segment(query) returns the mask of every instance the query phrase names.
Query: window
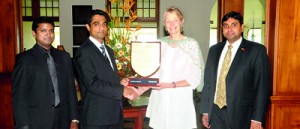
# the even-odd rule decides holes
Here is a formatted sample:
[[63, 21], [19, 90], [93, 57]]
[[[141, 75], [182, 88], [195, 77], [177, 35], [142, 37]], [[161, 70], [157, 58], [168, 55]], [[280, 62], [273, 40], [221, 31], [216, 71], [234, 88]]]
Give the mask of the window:
[[33, 21], [35, 17], [44, 16], [50, 17], [55, 21], [59, 21], [59, 0], [22, 0], [22, 11], [23, 21]]
[[[138, 18], [133, 22], [133, 28], [135, 24], [136, 25], [137, 25], [137, 21], [141, 26], [141, 30], [137, 31], [133, 40], [142, 41], [154, 41], [157, 39], [158, 33], [159, 12], [159, 0], [134, 0], [135, 2], [135, 4], [131, 7], [132, 11], [136, 11], [137, 13]], [[128, 14], [124, 14], [121, 7], [118, 7], [113, 4], [108, 0], [107, 1], [108, 5], [107, 8], [111, 11], [111, 15], [114, 16], [124, 17], [128, 16]]]
[[137, 10], [138, 17], [137, 21], [141, 22], [145, 21], [146, 22], [157, 22], [158, 20], [159, 13], [157, 3], [159, 3], [155, 0], [137, 0], [136, 5], [137, 5], [135, 9]]
[[251, 29], [253, 28], [249, 29], [248, 33], [246, 34], [248, 34], [247, 37], [248, 40], [253, 41], [259, 43], [263, 42], [262, 41], [261, 36], [262, 38], [261, 33], [261, 29]]
[[[138, 17], [136, 20], [136, 22], [158, 22], [159, 14], [159, 10], [158, 5], [159, 1], [157, 0], [134, 0], [135, 2], [135, 3], [132, 8], [132, 11], [137, 11], [137, 15]], [[118, 7], [113, 4], [108, 0], [108, 2], [107, 0], [109, 6], [106, 8], [110, 8], [113, 17], [118, 15], [119, 17], [126, 16], [124, 17], [128, 16], [128, 14], [124, 14], [121, 7]]]
[[210, 31], [210, 42], [209, 40], [210, 46], [216, 45], [214, 44], [217, 44], [218, 40], [217, 42], [217, 29], [215, 28], [216, 29], [211, 28]]

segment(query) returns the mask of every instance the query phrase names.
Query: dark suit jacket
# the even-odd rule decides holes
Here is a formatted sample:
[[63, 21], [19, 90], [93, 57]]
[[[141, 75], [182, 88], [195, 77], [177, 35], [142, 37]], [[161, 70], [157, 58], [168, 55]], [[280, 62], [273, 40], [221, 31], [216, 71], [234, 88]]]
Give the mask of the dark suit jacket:
[[84, 125], [94, 125], [98, 126], [107, 125], [113, 125], [117, 123], [122, 115], [122, 110], [120, 105], [123, 93], [124, 87], [120, 84], [120, 80], [118, 74], [114, 57], [113, 50], [107, 46], [106, 47], [110, 57], [113, 64], [114, 70], [112, 69], [108, 60], [104, 58], [104, 57], [98, 48], [93, 44], [91, 40], [87, 39], [82, 45], [76, 52], [74, 58], [74, 65], [77, 77], [80, 87], [82, 98], [82, 110], [80, 114], [80, 123]]
[[[266, 52], [266, 48], [262, 45], [252, 42], [243, 39], [232, 62], [226, 78], [226, 89], [227, 109], [229, 117], [229, 120], [233, 129], [250, 129], [250, 121], [253, 120], [264, 122], [264, 116], [269, 102], [271, 77], [270, 72], [270, 65], [268, 57]], [[226, 42], [222, 42], [215, 45], [210, 48], [208, 56], [205, 70], [204, 81], [204, 87], [202, 92], [201, 113], [208, 113], [210, 118], [214, 101], [214, 97], [216, 90], [217, 76], [219, 59], [224, 46]]]
[[[30, 129], [50, 129], [54, 119], [54, 91], [50, 74], [48, 68], [46, 59], [47, 59], [46, 55], [40, 46], [36, 44], [33, 48], [29, 50], [19, 54], [16, 57], [16, 62], [13, 73], [12, 82], [13, 83], [12, 90], [12, 96], [13, 110], [15, 123], [15, 127], [18, 128], [28, 125]], [[58, 75], [58, 83], [60, 99], [60, 104], [58, 109], [62, 112], [60, 120], [63, 124], [62, 129], [68, 129], [72, 119], [78, 119], [77, 101], [75, 89], [74, 78], [71, 59], [68, 53], [51, 48], [51, 54], [53, 57], [55, 62]]]

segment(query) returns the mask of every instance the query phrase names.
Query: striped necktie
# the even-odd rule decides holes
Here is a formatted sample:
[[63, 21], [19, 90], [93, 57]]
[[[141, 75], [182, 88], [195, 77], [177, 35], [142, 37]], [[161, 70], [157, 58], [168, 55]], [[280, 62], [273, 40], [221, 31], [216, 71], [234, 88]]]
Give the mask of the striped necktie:
[[100, 46], [101, 52], [106, 59], [107, 59], [106, 53], [105, 50], [104, 45], [102, 45]]

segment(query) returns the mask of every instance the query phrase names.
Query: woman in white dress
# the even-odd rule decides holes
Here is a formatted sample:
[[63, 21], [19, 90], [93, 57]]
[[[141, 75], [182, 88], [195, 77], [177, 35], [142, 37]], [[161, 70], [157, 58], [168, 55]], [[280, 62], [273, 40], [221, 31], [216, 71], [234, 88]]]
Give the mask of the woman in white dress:
[[[203, 74], [204, 64], [200, 49], [198, 44], [196, 40], [192, 38], [184, 36], [182, 33], [182, 31], [184, 20], [183, 16], [181, 12], [178, 8], [172, 6], [165, 11], [164, 16], [164, 25], [167, 31], [170, 35], [160, 39], [161, 43], [161, 65], [159, 69], [152, 77], [159, 78], [160, 82], [156, 87], [152, 87], [152, 89], [146, 114], [146, 117], [150, 118], [149, 126], [155, 129], [188, 129], [197, 128], [196, 121], [196, 116], [195, 109], [193, 101], [193, 90], [197, 87], [201, 89], [203, 85]], [[139, 87], [135, 96], [133, 95], [131, 99], [136, 98], [150, 88], [143, 87]]]

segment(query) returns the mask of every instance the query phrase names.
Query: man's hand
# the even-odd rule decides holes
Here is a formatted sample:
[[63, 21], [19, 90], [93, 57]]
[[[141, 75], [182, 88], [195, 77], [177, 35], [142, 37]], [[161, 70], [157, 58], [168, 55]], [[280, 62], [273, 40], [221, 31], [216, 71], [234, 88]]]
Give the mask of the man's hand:
[[139, 91], [134, 87], [131, 87], [125, 86], [124, 89], [125, 92], [125, 89], [129, 91], [127, 92], [126, 90], [126, 94], [123, 94], [125, 98], [130, 99], [128, 100], [133, 100], [139, 97], [141, 95], [137, 92]]
[[124, 86], [123, 96], [126, 97], [130, 96], [133, 92], [134, 92], [132, 88], [127, 86]]
[[202, 122], [203, 124], [206, 128], [210, 128], [210, 126], [208, 120], [208, 114], [203, 114], [202, 118]]
[[78, 123], [74, 122], [71, 122], [70, 127], [70, 129], [78, 129]]
[[131, 95], [127, 96], [124, 96], [130, 100], [132, 100], [136, 99], [141, 95], [138, 90], [139, 89], [137, 89], [134, 87], [130, 87], [133, 91]]
[[250, 129], [263, 129], [262, 124], [258, 122], [251, 121]]
[[120, 84], [124, 86], [128, 86], [129, 82], [129, 79], [127, 78], [123, 78], [120, 82]]

